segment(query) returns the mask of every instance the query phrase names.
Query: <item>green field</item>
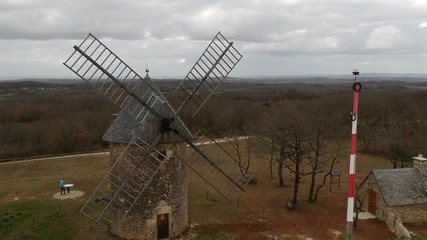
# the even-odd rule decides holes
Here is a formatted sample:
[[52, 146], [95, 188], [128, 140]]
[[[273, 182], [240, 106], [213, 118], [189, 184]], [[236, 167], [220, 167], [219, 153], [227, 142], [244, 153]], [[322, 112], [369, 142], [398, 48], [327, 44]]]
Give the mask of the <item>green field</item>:
[[[93, 221], [79, 212], [88, 197], [107, 172], [109, 164], [109, 155], [92, 155], [0, 164], [0, 239], [12, 240], [19, 239], [118, 239], [97, 225]], [[252, 171], [259, 181], [258, 185], [250, 186], [240, 200], [239, 207], [226, 201], [207, 188], [199, 178], [189, 172], [189, 196], [188, 207], [190, 228], [181, 239], [203, 240], [254, 239], [264, 240], [271, 236], [281, 236], [280, 239], [331, 239], [330, 231], [343, 231], [345, 218], [347, 178], [343, 176], [340, 191], [330, 194], [328, 186], [323, 189], [318, 204], [306, 203], [308, 179], [304, 178], [301, 183], [301, 192], [299, 210], [290, 212], [284, 204], [292, 198], [292, 187], [279, 188], [275, 177], [270, 179], [267, 160], [257, 157], [253, 161]], [[392, 235], [383, 222], [375, 219], [358, 223], [359, 232], [355, 234], [355, 240], [368, 239], [373, 233], [388, 237]], [[390, 163], [382, 158], [359, 153], [358, 162], [358, 178], [363, 178], [373, 169], [390, 168]], [[72, 200], [54, 200], [53, 195], [59, 191], [58, 182], [63, 177], [66, 182], [75, 184], [74, 190], [86, 192], [83, 196]], [[337, 167], [345, 172], [348, 168], [347, 155], [343, 154]], [[288, 185], [292, 180], [291, 175], [285, 173]], [[209, 190], [209, 199], [205, 198]]]
[[[108, 156], [81, 157], [41, 160], [30, 162], [0, 164], [0, 239], [113, 239], [107, 232], [100, 228], [95, 226], [91, 220], [83, 216], [79, 211], [87, 196], [87, 192], [92, 189], [105, 173], [108, 163]], [[77, 189], [86, 192], [84, 198], [69, 200], [57, 200], [52, 197], [58, 190], [58, 182], [60, 178], [75, 184]]]
[[[93, 220], [88, 218], [79, 212], [85, 202], [107, 171], [109, 164], [109, 155], [103, 156], [91, 156], [38, 160], [0, 164], [0, 239], [91, 239], [117, 239], [104, 229], [95, 225]], [[193, 220], [199, 223], [208, 222], [214, 219], [228, 217], [236, 211], [233, 205], [212, 199], [206, 201], [204, 190], [201, 195], [195, 194], [189, 210]], [[59, 192], [58, 181], [62, 178], [75, 185], [75, 190], [86, 192], [84, 196], [74, 199], [60, 200], [53, 198], [54, 193]], [[221, 233], [209, 231], [191, 239], [230, 239]]]

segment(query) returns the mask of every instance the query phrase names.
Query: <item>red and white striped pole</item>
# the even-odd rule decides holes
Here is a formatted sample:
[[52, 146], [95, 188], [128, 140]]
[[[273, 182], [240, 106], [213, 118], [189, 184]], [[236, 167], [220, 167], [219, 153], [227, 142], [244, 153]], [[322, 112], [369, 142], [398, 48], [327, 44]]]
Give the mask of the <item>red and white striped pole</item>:
[[362, 85], [356, 79], [359, 74], [359, 71], [355, 69], [352, 73], [353, 73], [354, 77], [353, 89], [354, 93], [353, 100], [353, 109], [351, 115], [352, 125], [351, 136], [351, 140], [349, 170], [348, 193], [347, 216], [347, 220], [345, 236], [345, 240], [351, 240], [353, 231], [353, 217], [354, 207], [355, 185], [356, 158], [357, 133], [358, 108], [359, 93], [361, 89]]

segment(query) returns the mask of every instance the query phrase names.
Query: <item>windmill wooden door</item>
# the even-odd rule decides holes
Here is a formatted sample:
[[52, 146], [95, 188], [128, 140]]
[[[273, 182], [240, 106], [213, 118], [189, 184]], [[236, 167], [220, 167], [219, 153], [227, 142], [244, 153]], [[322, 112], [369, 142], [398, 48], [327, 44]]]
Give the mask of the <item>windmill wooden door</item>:
[[376, 213], [376, 209], [377, 205], [376, 207], [377, 199], [377, 193], [375, 191], [371, 190], [369, 190], [368, 201], [368, 211], [373, 214], [375, 215]]
[[162, 239], [169, 238], [169, 214], [160, 214], [158, 215], [157, 216], [157, 237], [158, 239]]

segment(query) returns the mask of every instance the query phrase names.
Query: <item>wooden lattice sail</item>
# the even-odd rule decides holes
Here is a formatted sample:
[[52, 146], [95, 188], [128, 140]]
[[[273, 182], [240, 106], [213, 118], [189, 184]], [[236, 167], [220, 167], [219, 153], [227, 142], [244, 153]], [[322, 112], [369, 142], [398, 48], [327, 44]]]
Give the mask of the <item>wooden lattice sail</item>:
[[[96, 222], [112, 230], [117, 229], [136, 211], [146, 211], [140, 206], [141, 199], [150, 194], [150, 187], [160, 179], [162, 169], [173, 161], [180, 160], [223, 196], [231, 201], [235, 192], [244, 189], [251, 177], [250, 173], [241, 171], [238, 162], [227, 153], [228, 159], [212, 157], [191, 133], [179, 117], [181, 110], [186, 109], [194, 116], [233, 69], [242, 56], [226, 38], [219, 32], [214, 38], [174, 93], [175, 98], [181, 99], [179, 106], [176, 111], [148, 76], [143, 78], [139, 75], [98, 39], [90, 33], [79, 46], [74, 46], [74, 51], [64, 64], [77, 75], [92, 86], [97, 92], [102, 94], [115, 104], [120, 107], [122, 111], [119, 117], [132, 122], [132, 129], [128, 130], [126, 143], [112, 163], [108, 173], [103, 179], [82, 209], [83, 213], [96, 220]], [[186, 158], [183, 154], [169, 156], [163, 145], [167, 143], [186, 145], [192, 149], [195, 157]], [[217, 147], [224, 151], [218, 143], [212, 145]], [[186, 188], [182, 188], [183, 194], [186, 198]], [[181, 171], [182, 178], [185, 178], [185, 171]], [[185, 180], [179, 183], [186, 184]]]

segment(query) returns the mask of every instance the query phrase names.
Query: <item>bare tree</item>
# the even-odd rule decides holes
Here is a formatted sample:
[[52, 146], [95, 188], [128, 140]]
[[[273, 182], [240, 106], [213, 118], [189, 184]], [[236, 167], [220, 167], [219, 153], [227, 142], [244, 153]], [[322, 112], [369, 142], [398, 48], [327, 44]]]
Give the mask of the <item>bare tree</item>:
[[383, 124], [382, 129], [383, 143], [382, 152], [393, 165], [393, 169], [398, 167], [402, 168], [407, 166], [411, 163], [410, 158], [413, 154], [411, 152], [411, 139], [414, 134], [414, 131], [411, 125], [410, 120], [399, 114], [391, 114]]
[[279, 187], [284, 187], [285, 183], [284, 179], [283, 172], [285, 166], [286, 156], [286, 146], [287, 140], [285, 136], [283, 131], [272, 131], [267, 135], [266, 135], [264, 140], [266, 148], [270, 150], [269, 153], [270, 157], [269, 162], [270, 160], [270, 175], [272, 178], [273, 166], [273, 161], [277, 161], [278, 165], [277, 166], [277, 174], [279, 182]]
[[[314, 156], [310, 156], [309, 159], [311, 170], [310, 174], [311, 178], [308, 202], [316, 202], [321, 188], [326, 184], [327, 178], [331, 176], [335, 164], [339, 162], [338, 158], [340, 154], [341, 150], [341, 145], [339, 144], [335, 146], [335, 152], [327, 152], [327, 150], [322, 151], [318, 151], [318, 149], [312, 149], [312, 152], [314, 152]], [[323, 173], [324, 173], [322, 179], [321, 183], [316, 187], [316, 176]], [[329, 155], [326, 158], [325, 155]]]
[[[334, 142], [334, 136], [333, 136], [335, 128], [334, 123], [330, 118], [331, 114], [319, 109], [312, 119], [310, 135], [310, 139], [309, 146], [310, 150], [308, 160], [310, 168], [310, 187], [309, 191], [308, 202], [316, 202], [320, 190], [325, 184], [327, 179], [331, 174], [335, 164], [338, 162], [338, 158], [340, 154], [341, 146], [340, 144]], [[321, 183], [316, 186], [316, 177], [323, 172], [323, 178]]]
[[360, 186], [361, 185], [357, 186], [355, 198], [356, 198], [356, 213], [353, 225], [354, 230], [355, 229], [357, 228], [357, 224], [360, 211], [361, 212], [362, 212], [362, 208], [366, 199], [367, 198], [363, 198], [360, 194]]
[[269, 167], [270, 177], [272, 180], [273, 176], [273, 169], [274, 153], [272, 152], [270, 152]]
[[285, 186], [284, 174], [283, 174], [287, 157], [286, 152], [288, 138], [284, 127], [283, 126], [283, 114], [278, 111], [273, 110], [266, 120], [262, 120], [267, 123], [263, 125], [263, 129], [259, 132], [262, 136], [263, 143], [263, 147], [264, 151], [269, 157], [270, 176], [273, 177], [273, 162], [277, 162], [277, 175], [280, 188]]
[[[236, 155], [238, 163], [241, 173], [248, 174], [251, 162], [253, 144], [252, 139], [251, 137], [236, 137], [229, 141]], [[256, 184], [257, 182], [256, 177], [252, 176], [249, 182], [249, 184]]]
[[302, 125], [300, 120], [296, 118], [288, 122], [285, 126], [284, 132], [287, 137], [285, 152], [284, 153], [289, 161], [285, 161], [285, 167], [290, 170], [293, 175], [294, 179], [293, 190], [293, 195], [292, 202], [288, 203], [288, 207], [293, 209], [298, 207], [298, 197], [300, 180], [303, 175], [307, 175], [307, 173], [303, 173], [302, 168], [303, 163], [308, 159], [308, 155], [310, 150], [310, 145], [306, 128]]

